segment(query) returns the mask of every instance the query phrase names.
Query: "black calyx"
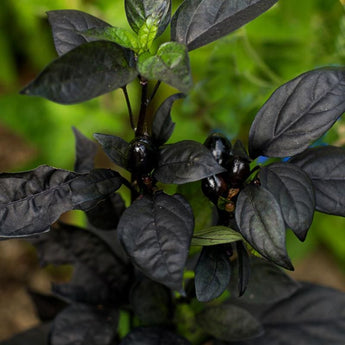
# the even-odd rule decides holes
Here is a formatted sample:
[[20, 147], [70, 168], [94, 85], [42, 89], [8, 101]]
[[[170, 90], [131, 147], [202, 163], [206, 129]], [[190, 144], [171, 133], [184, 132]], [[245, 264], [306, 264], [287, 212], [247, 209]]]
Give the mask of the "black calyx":
[[223, 135], [220, 133], [211, 133], [207, 138], [204, 144], [210, 151], [218, 163], [224, 167], [230, 157], [231, 148], [231, 144], [229, 140]]

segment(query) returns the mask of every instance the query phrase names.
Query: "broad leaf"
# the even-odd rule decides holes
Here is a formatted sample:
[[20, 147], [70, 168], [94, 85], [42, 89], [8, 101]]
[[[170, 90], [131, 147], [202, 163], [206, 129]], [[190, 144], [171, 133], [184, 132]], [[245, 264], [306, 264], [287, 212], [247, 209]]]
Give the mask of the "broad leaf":
[[217, 0], [185, 0], [176, 12], [172, 19], [171, 28], [171, 36], [173, 40], [186, 44], [190, 50], [192, 50], [216, 40], [235, 30], [259, 16], [279, 0]]
[[114, 310], [110, 310], [93, 307], [81, 304], [74, 304], [67, 308], [61, 313], [58, 315], [53, 324], [50, 339], [50, 344], [53, 345], [109, 345], [113, 343], [113, 340], [116, 334], [118, 318], [118, 312]]
[[286, 225], [291, 228], [301, 241], [304, 241], [308, 230], [312, 223], [315, 206], [315, 197], [312, 182], [306, 173], [297, 166], [293, 164], [285, 163], [274, 163], [261, 169], [259, 175], [261, 185], [273, 194], [279, 205]]
[[249, 137], [249, 151], [252, 158], [262, 155], [272, 157], [283, 157], [295, 155], [303, 151], [314, 141], [324, 134], [335, 122], [342, 114], [345, 110], [345, 70], [342, 68], [325, 68], [308, 72], [301, 75], [278, 88], [259, 111], [251, 127]]
[[72, 127], [75, 138], [76, 157], [74, 165], [74, 171], [79, 173], [83, 173], [88, 172], [94, 168], [94, 163], [95, 157], [97, 153], [97, 144], [83, 135], [83, 134], [74, 127]]
[[0, 198], [0, 237], [24, 237], [47, 231], [50, 225], [56, 221], [60, 215], [67, 211], [74, 209], [87, 210], [116, 190], [121, 186], [122, 177], [116, 172], [109, 169], [96, 169], [86, 174], [81, 174], [68, 171], [47, 166], [40, 166], [34, 170], [18, 173], [4, 173], [0, 174], [0, 189], [2, 192]]
[[285, 246], [285, 226], [279, 205], [272, 194], [267, 190], [259, 186], [249, 185], [240, 192], [236, 205], [235, 215], [238, 226], [242, 235], [258, 252], [269, 260], [287, 269], [293, 269], [292, 265], [288, 257]]
[[121, 341], [120, 345], [191, 345], [187, 340], [172, 332], [168, 330], [163, 328], [153, 327], [138, 327], [132, 331]]
[[125, 5], [126, 15], [129, 23], [132, 29], [137, 33], [146, 23], [148, 18], [157, 28], [157, 35], [161, 35], [169, 23], [170, 22], [171, 8], [171, 0], [125, 0]]
[[229, 283], [231, 274], [231, 269], [230, 260], [224, 248], [218, 246], [216, 247], [204, 247], [202, 251], [195, 269], [195, 286], [196, 296], [199, 301], [206, 302], [218, 297], [224, 292]]
[[102, 240], [86, 230], [60, 223], [57, 228], [53, 228], [51, 232], [32, 241], [38, 251], [41, 265], [53, 264], [57, 265], [66, 264], [73, 264], [75, 267], [71, 283], [65, 284], [55, 285], [54, 289], [56, 293], [70, 300], [75, 300], [91, 304], [99, 304], [112, 302], [118, 303], [124, 295], [129, 281], [130, 268], [124, 264], [120, 258], [116, 256], [108, 245]]
[[136, 78], [137, 74], [136, 70], [130, 66], [130, 62], [131, 57], [130, 52], [112, 42], [102, 41], [92, 42], [81, 45], [55, 60], [50, 64], [28, 85], [20, 93], [33, 96], [40, 96], [61, 104], [72, 104], [82, 102], [124, 86]]
[[228, 227], [224, 226], [214, 226], [204, 229], [198, 231], [193, 234], [192, 245], [207, 246], [213, 246], [213, 245], [229, 243], [239, 241], [243, 239], [240, 233]]
[[100, 134], [96, 133], [94, 136], [96, 140], [100, 143], [103, 149], [107, 155], [113, 162], [121, 167], [126, 168], [127, 166], [127, 153], [129, 145], [125, 140], [119, 137], [111, 135], [104, 134]]
[[188, 256], [188, 252], [193, 231], [194, 223], [193, 215], [189, 204], [179, 195], [171, 196], [158, 191], [153, 197], [147, 196], [137, 200], [126, 210], [120, 220], [118, 227], [118, 232], [119, 238], [132, 261], [146, 276], [174, 290], [182, 291], [183, 270]]
[[152, 56], [148, 53], [140, 55], [138, 59], [137, 66], [138, 72], [144, 77], [149, 80], [160, 80], [174, 87], [183, 92], [188, 92], [192, 86], [192, 79], [188, 53], [185, 45], [174, 42], [166, 42], [160, 46], [156, 54]]
[[170, 184], [181, 184], [200, 180], [206, 177], [214, 175], [225, 171], [225, 169], [218, 164], [208, 149], [203, 145], [197, 142], [189, 140], [185, 140], [177, 143], [163, 146], [160, 152], [160, 156], [157, 167], [154, 173], [154, 177], [160, 182]]
[[290, 162], [298, 166], [307, 173], [311, 180], [315, 191], [315, 207], [317, 211], [341, 216], [345, 216], [345, 196], [344, 192], [345, 188], [345, 149], [340, 147], [326, 146], [324, 147], [312, 148], [307, 150], [301, 154], [291, 159]]
[[323, 345], [327, 344], [338, 345], [344, 345], [345, 323], [345, 294], [341, 292], [328, 288], [310, 284], [304, 284], [302, 288], [289, 298], [281, 301], [273, 306], [265, 313], [261, 317], [265, 330], [265, 335], [252, 341], [236, 343], [236, 345], [298, 345]]
[[204, 331], [215, 337], [217, 339], [225, 341], [235, 341], [248, 339], [259, 336], [263, 333], [263, 329], [260, 323], [245, 309], [229, 304], [222, 304], [220, 305], [206, 308], [204, 311], [197, 315], [197, 321]]
[[173, 103], [177, 100], [186, 96], [180, 92], [176, 94], [172, 95], [166, 99], [160, 106], [155, 114], [152, 125], [152, 136], [157, 146], [163, 145], [170, 137], [173, 132], [175, 125], [171, 118], [170, 114]]
[[144, 325], [155, 325], [170, 324], [172, 315], [170, 309], [171, 303], [171, 292], [166, 287], [151, 280], [144, 278], [132, 287], [130, 295], [130, 302], [135, 314]]
[[51, 26], [56, 50], [59, 55], [64, 54], [82, 44], [95, 40], [94, 38], [85, 38], [80, 32], [93, 28], [103, 28], [111, 26], [102, 20], [91, 15], [77, 10], [56, 10], [47, 12], [49, 22]]

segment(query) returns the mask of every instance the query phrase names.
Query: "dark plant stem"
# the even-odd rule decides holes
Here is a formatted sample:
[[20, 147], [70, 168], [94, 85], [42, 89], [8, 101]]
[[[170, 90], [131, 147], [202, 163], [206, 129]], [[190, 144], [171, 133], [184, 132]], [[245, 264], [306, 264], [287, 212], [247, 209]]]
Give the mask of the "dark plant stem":
[[161, 85], [161, 81], [159, 81], [156, 83], [150, 98], [149, 101], [149, 103], [152, 101], [156, 94], [158, 90], [160, 85]]
[[129, 97], [126, 86], [125, 85], [122, 89], [125, 97], [128, 110], [128, 111], [131, 127], [134, 131], [135, 130], [135, 126], [134, 122], [132, 109], [131, 106]]
[[139, 137], [137, 136], [149, 135], [148, 128], [148, 126], [146, 118], [146, 113], [148, 102], [148, 81], [140, 76], [140, 83], [142, 88], [141, 103], [140, 111], [139, 116], [136, 132], [136, 136]]

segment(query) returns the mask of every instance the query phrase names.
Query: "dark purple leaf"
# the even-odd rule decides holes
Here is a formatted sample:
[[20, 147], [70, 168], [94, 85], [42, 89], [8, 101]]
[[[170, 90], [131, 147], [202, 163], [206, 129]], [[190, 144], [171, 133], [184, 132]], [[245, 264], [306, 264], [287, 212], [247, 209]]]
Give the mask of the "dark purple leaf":
[[306, 173], [297, 166], [293, 164], [285, 163], [274, 163], [264, 167], [262, 167], [259, 174], [260, 181], [262, 186], [273, 194], [279, 205], [282, 213], [283, 218], [287, 227], [291, 228], [292, 230], [301, 241], [304, 241], [308, 230], [312, 223], [315, 206], [315, 195], [312, 182]]
[[147, 19], [153, 22], [157, 22], [158, 29], [157, 36], [163, 33], [170, 21], [171, 9], [171, 0], [125, 0], [125, 7], [127, 19], [132, 29], [137, 33], [138, 33], [140, 29], [145, 23]]
[[78, 46], [94, 40], [91, 38], [86, 38], [80, 34], [81, 32], [92, 28], [102, 28], [110, 26], [109, 24], [89, 14], [76, 10], [56, 10], [47, 12], [49, 22], [51, 26], [56, 50], [59, 55], [64, 54]]
[[259, 111], [251, 127], [249, 137], [249, 151], [252, 158], [262, 155], [272, 157], [285, 157], [294, 155], [303, 151], [314, 141], [325, 133], [345, 111], [345, 70], [342, 68], [324, 68], [305, 73], [290, 81], [278, 88]]
[[224, 36], [235, 30], [259, 16], [275, 4], [279, 0], [237, 0], [233, 1], [225, 0], [185, 0], [173, 16], [171, 24], [171, 36], [173, 40], [186, 44], [190, 50], [203, 46]]
[[212, 155], [212, 153], [203, 145], [197, 142], [189, 140], [185, 140], [177, 143], [163, 146], [160, 152], [160, 157], [157, 168], [154, 173], [154, 177], [160, 182], [170, 184], [183, 184], [189, 182], [197, 181], [209, 176], [217, 174], [225, 171], [225, 169], [218, 164]]
[[231, 273], [231, 269], [230, 260], [224, 249], [220, 246], [211, 246], [207, 247], [203, 247], [202, 251], [195, 269], [195, 290], [197, 299], [202, 302], [207, 302], [220, 296], [225, 290], [229, 284]]
[[122, 178], [118, 173], [109, 169], [96, 169], [86, 174], [81, 174], [68, 171], [47, 166], [40, 166], [34, 170], [18, 173], [4, 173], [0, 174], [0, 188], [1, 192], [0, 201], [0, 237], [10, 238], [17, 237], [24, 237], [44, 232], [49, 230], [49, 226], [53, 223], [65, 212], [74, 209], [86, 210], [115, 191], [121, 186]]
[[111, 345], [117, 333], [118, 311], [114, 310], [110, 310], [93, 307], [81, 304], [74, 304], [67, 308], [61, 313], [58, 315], [53, 324], [51, 334], [51, 345]]
[[230, 304], [224, 304], [226, 303], [216, 306], [206, 307], [201, 313], [196, 315], [197, 322], [203, 329], [206, 332], [218, 339], [224, 341], [235, 341], [248, 339], [257, 337], [263, 334], [263, 329], [260, 323], [246, 310], [240, 307]]
[[83, 173], [88, 172], [94, 168], [94, 162], [97, 151], [97, 144], [83, 135], [83, 134], [74, 127], [72, 127], [75, 138], [76, 156], [74, 167], [74, 171], [79, 173]]
[[130, 60], [129, 51], [112, 42], [100, 41], [95, 42], [90, 42], [77, 47], [55, 60], [50, 64], [28, 85], [20, 93], [33, 96], [40, 96], [55, 102], [63, 104], [70, 104], [79, 103], [109, 92], [126, 85], [136, 78], [137, 74], [135, 68], [131, 67], [129, 61]]
[[126, 168], [128, 164], [127, 163], [127, 153], [129, 145], [125, 140], [119, 137], [111, 135], [95, 133], [94, 136], [96, 140], [100, 143], [104, 151], [107, 155], [113, 162], [121, 167]]
[[301, 154], [291, 159], [290, 162], [296, 165], [306, 172], [312, 181], [315, 192], [315, 207], [318, 211], [334, 215], [345, 216], [345, 149], [340, 147], [327, 146], [323, 147], [313, 148], [307, 150]]
[[[238, 295], [241, 296], [244, 294], [247, 288], [250, 278], [251, 271], [250, 262], [250, 258], [249, 256], [246, 248], [242, 241], [238, 241], [237, 243], [236, 241], [236, 246], [238, 261], [237, 259], [238, 269], [238, 276], [237, 285]], [[231, 283], [233, 280], [232, 278]]]
[[235, 215], [238, 226], [242, 235], [258, 252], [269, 260], [283, 267], [291, 270], [293, 267], [287, 254], [285, 246], [285, 226], [279, 205], [272, 194], [267, 190], [261, 187], [249, 185], [240, 192], [236, 205]]
[[171, 118], [170, 114], [173, 103], [177, 100], [186, 96], [180, 92], [176, 94], [172, 95], [165, 100], [160, 106], [155, 115], [152, 125], [152, 136], [157, 146], [163, 145], [170, 137], [174, 129], [175, 125]]
[[118, 227], [118, 232], [119, 238], [132, 261], [143, 273], [151, 279], [160, 283], [174, 290], [182, 291], [182, 286], [183, 272], [186, 262], [194, 226], [194, 221], [191, 208], [187, 202], [179, 195], [168, 195], [158, 191], [153, 197], [147, 196], [137, 200], [126, 210], [120, 220]]

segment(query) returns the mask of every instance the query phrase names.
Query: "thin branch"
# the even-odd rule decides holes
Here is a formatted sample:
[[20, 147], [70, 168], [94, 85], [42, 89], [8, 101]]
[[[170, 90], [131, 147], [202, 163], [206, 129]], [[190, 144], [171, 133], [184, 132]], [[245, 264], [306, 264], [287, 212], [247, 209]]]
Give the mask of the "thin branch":
[[126, 86], [125, 85], [122, 89], [125, 97], [128, 110], [128, 111], [131, 127], [134, 131], [135, 130], [135, 126], [134, 121], [133, 114], [131, 106], [129, 97]]
[[151, 102], [155, 96], [157, 92], [160, 85], [161, 85], [161, 81], [157, 81], [157, 83], [156, 83], [151, 96], [148, 103], [152, 103]]

